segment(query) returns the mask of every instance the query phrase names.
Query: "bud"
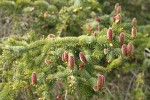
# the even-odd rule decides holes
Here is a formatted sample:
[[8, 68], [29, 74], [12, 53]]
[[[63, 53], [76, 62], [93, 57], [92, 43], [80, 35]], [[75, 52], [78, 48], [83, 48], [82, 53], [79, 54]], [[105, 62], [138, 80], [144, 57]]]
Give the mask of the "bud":
[[99, 75], [98, 78], [97, 82], [97, 86], [100, 88], [104, 85], [105, 81], [105, 79], [104, 75]]
[[68, 62], [68, 52], [65, 51], [62, 55], [62, 61], [64, 62]]
[[62, 96], [61, 95], [57, 95], [57, 100], [62, 100]]
[[132, 42], [128, 43], [127, 48], [127, 53], [129, 56], [132, 55], [133, 51], [134, 51], [134, 47], [132, 43], [130, 43]]
[[96, 27], [99, 31], [100, 29], [100, 25], [97, 25]]
[[132, 20], [132, 25], [135, 26], [137, 25], [137, 20], [138, 19], [134, 18]]
[[95, 30], [94, 33], [93, 33], [96, 38], [97, 33]]
[[99, 22], [102, 20], [98, 17], [96, 17], [95, 20]]
[[47, 18], [48, 16], [48, 12], [46, 11], [43, 16], [45, 17], [43, 18]]
[[37, 82], [37, 77], [36, 72], [33, 72], [32, 75], [32, 84], [36, 84]]
[[94, 88], [93, 89], [95, 92], [99, 90], [98, 86], [96, 85], [92, 87]]
[[121, 13], [121, 6], [118, 6], [116, 9], [116, 13]]
[[51, 63], [51, 61], [46, 59], [45, 58], [45, 62], [44, 60], [45, 64], [50, 65]]
[[108, 53], [108, 49], [106, 48], [104, 48], [104, 54], [106, 55]]
[[30, 85], [26, 85], [25, 89], [28, 90], [30, 89]]
[[84, 65], [84, 63], [80, 63], [79, 67], [79, 71], [81, 71], [83, 69]]
[[121, 45], [124, 44], [125, 40], [125, 36], [123, 32], [121, 34], [120, 32], [119, 39]]
[[115, 22], [115, 16], [118, 14], [113, 14], [112, 18], [113, 16], [113, 22]]
[[91, 31], [92, 30], [90, 25], [86, 25], [86, 29], [89, 31]]
[[107, 39], [110, 41], [112, 41], [112, 28], [109, 28], [107, 31]]
[[127, 55], [127, 48], [126, 44], [123, 44], [121, 49], [122, 53], [122, 55]]
[[84, 63], [88, 62], [87, 61], [86, 58], [83, 53], [84, 52], [80, 52], [79, 55], [80, 60]]
[[62, 55], [62, 61], [65, 62], [64, 53]]
[[116, 3], [115, 6], [114, 10], [115, 9], [116, 11], [119, 6], [119, 3]]
[[68, 52], [64, 52], [64, 56], [65, 62], [68, 62]]
[[73, 70], [74, 68], [75, 61], [74, 56], [69, 56], [69, 66], [70, 70]]
[[115, 23], [116, 23], [120, 22], [122, 18], [120, 13], [118, 14], [114, 17], [115, 21]]
[[136, 33], [137, 31], [136, 27], [132, 27], [131, 35], [132, 33], [131, 37], [134, 38], [136, 37]]
[[97, 91], [102, 88], [105, 83], [105, 79], [104, 75], [99, 75], [97, 81], [97, 85], [93, 86], [94, 91]]
[[62, 55], [62, 61], [64, 62], [68, 62], [68, 52], [64, 52]]
[[55, 38], [55, 35], [54, 34], [50, 34], [46, 37], [50, 39], [52, 38]]

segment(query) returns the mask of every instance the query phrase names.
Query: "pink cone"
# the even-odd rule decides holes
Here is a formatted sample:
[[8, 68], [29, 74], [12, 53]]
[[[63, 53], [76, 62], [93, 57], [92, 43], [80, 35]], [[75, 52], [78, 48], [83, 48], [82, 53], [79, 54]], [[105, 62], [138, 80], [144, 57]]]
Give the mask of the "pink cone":
[[120, 32], [119, 39], [121, 45], [124, 44], [125, 40], [125, 36], [123, 32], [121, 34]]
[[112, 28], [109, 28], [107, 31], [107, 39], [110, 41], [112, 41], [112, 36], [113, 36], [112, 32]]
[[37, 82], [37, 77], [36, 72], [33, 72], [32, 75], [32, 84], [36, 84]]
[[74, 68], [75, 61], [74, 56], [69, 56], [69, 66], [70, 70], [73, 70]]
[[127, 49], [127, 53], [129, 56], [133, 54], [134, 48], [133, 44], [130, 42], [129, 44], [128, 42]]
[[123, 44], [121, 49], [122, 53], [122, 55], [127, 55], [127, 48], [126, 44]]
[[83, 53], [84, 52], [80, 52], [79, 54], [80, 60], [84, 63], [88, 62], [87, 61], [86, 58]]

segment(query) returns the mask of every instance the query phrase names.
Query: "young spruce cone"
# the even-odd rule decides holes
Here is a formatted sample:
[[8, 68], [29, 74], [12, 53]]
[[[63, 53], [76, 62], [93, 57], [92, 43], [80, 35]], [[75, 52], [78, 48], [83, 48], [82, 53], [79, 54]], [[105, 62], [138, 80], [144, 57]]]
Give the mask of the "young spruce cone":
[[32, 84], [36, 84], [37, 82], [37, 77], [36, 72], [33, 72], [32, 75]]
[[95, 30], [93, 34], [96, 38], [97, 35], [97, 32]]
[[134, 38], [136, 37], [136, 33], [137, 31], [136, 27], [132, 27], [131, 35], [132, 33], [131, 37], [132, 35], [132, 38]]
[[92, 29], [90, 25], [86, 25], [86, 29], [89, 31], [93, 30]]
[[103, 86], [105, 82], [105, 78], [104, 75], [100, 75], [98, 76], [97, 85], [98, 87], [102, 87]]
[[116, 9], [116, 13], [121, 13], [121, 6], [118, 6]]
[[137, 23], [137, 19], [135, 18], [133, 18], [132, 21], [132, 25], [136, 27]]
[[124, 44], [125, 40], [125, 35], [122, 31], [119, 36], [119, 40], [121, 45]]
[[68, 52], [64, 52], [62, 55], [62, 61], [64, 62], [68, 62]]
[[80, 51], [79, 55], [80, 59], [83, 63], [86, 63], [87, 61], [85, 56], [82, 51], [81, 53]]
[[96, 17], [95, 20], [99, 22], [102, 20], [98, 17]]
[[30, 85], [26, 85], [25, 88], [27, 90], [31, 89], [30, 88]]
[[119, 3], [116, 3], [115, 6], [114, 10], [115, 9], [116, 11], [119, 6]]
[[107, 39], [110, 41], [112, 41], [112, 36], [113, 36], [112, 32], [112, 28], [109, 28], [107, 31]]
[[122, 18], [121, 14], [119, 13], [118, 15], [117, 13], [115, 17], [114, 15], [115, 23], [116, 23], [120, 22]]
[[130, 42], [129, 44], [128, 42], [127, 49], [127, 53], [129, 56], [133, 54], [134, 48], [133, 44]]
[[127, 55], [127, 48], [126, 44], [123, 44], [121, 49], [122, 53], [122, 55]]
[[97, 81], [97, 85], [96, 85], [93, 87], [94, 91], [97, 91], [102, 88], [105, 83], [105, 76], [103, 75], [99, 75]]
[[73, 70], [74, 68], [75, 61], [74, 56], [69, 56], [69, 66], [70, 70]]

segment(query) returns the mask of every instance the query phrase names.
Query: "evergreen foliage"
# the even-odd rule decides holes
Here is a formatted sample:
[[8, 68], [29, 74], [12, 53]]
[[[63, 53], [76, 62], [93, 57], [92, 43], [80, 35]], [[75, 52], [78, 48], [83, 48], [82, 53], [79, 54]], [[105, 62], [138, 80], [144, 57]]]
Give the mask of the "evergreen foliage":
[[[144, 31], [150, 26], [145, 27], [141, 26], [133, 25], [131, 19], [126, 21], [123, 12], [117, 12], [115, 8], [110, 15], [103, 15], [102, 11], [97, 0], [52, 0], [48, 1], [42, 0], [21, 0], [5, 1], [0, 2], [0, 8], [4, 10], [13, 20], [16, 20], [16, 24], [15, 28], [19, 34], [10, 36], [7, 39], [0, 42], [0, 78], [0, 92], [0, 100], [56, 100], [54, 99], [62, 100], [62, 98], [66, 100], [91, 100], [95, 98], [113, 99], [114, 100], [123, 98], [112, 96], [112, 95], [109, 89], [109, 82], [118, 75], [113, 75], [114, 71], [132, 72], [138, 68], [138, 75], [133, 77], [133, 80], [136, 80], [136, 84], [131, 92], [131, 98], [134, 100], [145, 100], [149, 97], [144, 92], [148, 93], [147, 91], [148, 87], [144, 81], [144, 75], [150, 66], [150, 63], [148, 66], [149, 59], [144, 57], [142, 52], [145, 47], [150, 47], [148, 34]], [[122, 32], [124, 33], [124, 44], [128, 45], [130, 43], [134, 45], [134, 50], [127, 46], [127, 51], [131, 51], [131, 54], [125, 55], [122, 54], [122, 44], [119, 37]], [[99, 91], [94, 91], [93, 86], [98, 83], [97, 78], [100, 74], [105, 76], [105, 81]], [[132, 38], [131, 30], [133, 26], [137, 27], [136, 37]], [[68, 59], [71, 55], [72, 58], [63, 61], [62, 55], [64, 52], [68, 52]], [[82, 52], [85, 57], [78, 55]], [[21, 21], [24, 16], [25, 21]], [[95, 20], [95, 18], [100, 18], [100, 20]], [[112, 32], [107, 31], [112, 28]]]

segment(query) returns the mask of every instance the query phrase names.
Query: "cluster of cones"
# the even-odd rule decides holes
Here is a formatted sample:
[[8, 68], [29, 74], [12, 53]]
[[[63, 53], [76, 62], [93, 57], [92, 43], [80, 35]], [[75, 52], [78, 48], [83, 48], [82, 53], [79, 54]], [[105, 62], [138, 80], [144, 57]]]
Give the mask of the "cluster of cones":
[[[73, 55], [69, 55], [68, 52], [64, 52], [62, 55], [62, 61], [66, 63], [68, 63], [69, 69], [72, 70], [74, 69], [75, 61], [75, 57]], [[81, 62], [79, 66], [79, 70], [82, 70], [84, 65], [87, 61], [87, 60], [83, 52], [81, 52], [80, 51], [79, 56]]]

